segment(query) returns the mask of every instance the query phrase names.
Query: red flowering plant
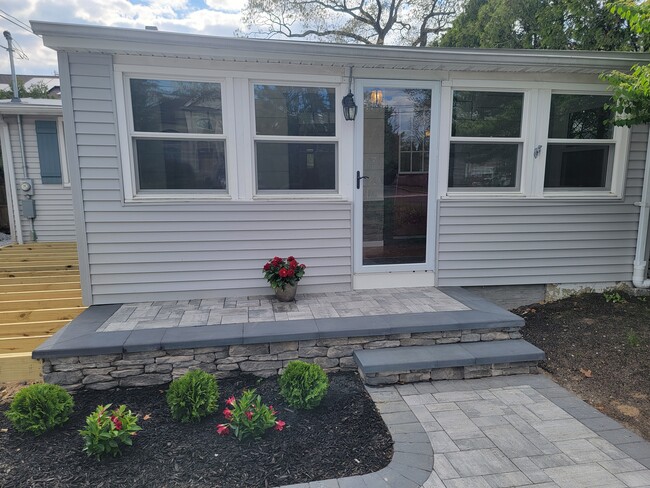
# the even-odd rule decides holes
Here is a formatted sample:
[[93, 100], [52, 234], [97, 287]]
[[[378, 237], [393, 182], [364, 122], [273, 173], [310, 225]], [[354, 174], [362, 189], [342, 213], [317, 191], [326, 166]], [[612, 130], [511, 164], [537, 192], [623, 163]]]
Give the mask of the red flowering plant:
[[298, 262], [293, 256], [289, 256], [286, 260], [276, 256], [265, 264], [263, 268], [263, 272], [264, 276], [270, 284], [273, 289], [280, 288], [284, 289], [287, 284], [294, 286], [304, 275], [306, 266]]
[[132, 446], [132, 438], [142, 428], [137, 425], [137, 415], [133, 414], [124, 404], [116, 409], [111, 410], [111, 404], [98, 406], [96, 410], [86, 418], [86, 429], [79, 431], [85, 442], [83, 450], [90, 456], [95, 456], [98, 460], [108, 453], [114, 456], [121, 454], [120, 444]]
[[216, 430], [219, 435], [228, 435], [231, 431], [240, 440], [249, 437], [259, 439], [268, 429], [273, 428], [279, 431], [283, 430], [285, 422], [276, 418], [277, 413], [271, 405], [266, 405], [262, 403], [261, 396], [255, 393], [255, 390], [245, 390], [240, 398], [231, 397], [226, 400], [226, 407], [223, 412], [227, 422], [217, 425]]

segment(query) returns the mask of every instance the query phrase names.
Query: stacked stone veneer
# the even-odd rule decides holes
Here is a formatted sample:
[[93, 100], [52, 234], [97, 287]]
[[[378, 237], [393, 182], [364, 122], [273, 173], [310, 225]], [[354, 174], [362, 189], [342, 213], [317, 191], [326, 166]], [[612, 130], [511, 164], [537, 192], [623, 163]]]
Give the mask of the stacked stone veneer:
[[474, 365], [467, 366], [417, 370], [395, 371], [384, 373], [365, 373], [360, 370], [361, 377], [365, 383], [373, 386], [434, 380], [451, 380], [474, 379], [495, 376], [522, 374], [534, 374], [538, 373], [538, 365], [536, 361], [534, 362], [521, 362], [496, 364]]
[[[358, 349], [371, 349], [501, 340], [520, 339], [519, 327], [484, 330], [471, 330], [400, 334], [392, 335], [275, 342], [245, 345], [237, 345], [137, 352], [127, 352], [116, 354], [51, 358], [43, 360], [44, 381], [59, 384], [70, 390], [86, 389], [103, 390], [119, 387], [135, 387], [165, 384], [192, 369], [200, 369], [213, 374], [218, 378], [227, 378], [246, 373], [261, 377], [268, 377], [280, 374], [289, 361], [298, 359], [319, 364], [328, 372], [356, 370], [357, 366], [353, 357], [354, 351]], [[402, 372], [392, 377], [383, 377], [382, 383], [401, 381], [418, 381], [426, 379], [437, 379], [433, 372]]]

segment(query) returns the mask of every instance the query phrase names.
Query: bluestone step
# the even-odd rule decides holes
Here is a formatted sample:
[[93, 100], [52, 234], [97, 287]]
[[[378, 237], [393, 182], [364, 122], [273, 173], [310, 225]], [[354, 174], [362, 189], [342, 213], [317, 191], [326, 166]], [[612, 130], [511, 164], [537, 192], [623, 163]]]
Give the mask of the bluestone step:
[[378, 373], [396, 371], [407, 371], [456, 367], [490, 364], [512, 363], [544, 360], [545, 356], [544, 352], [535, 346], [523, 340], [503, 340], [482, 342], [447, 344], [443, 344], [431, 346], [419, 346], [358, 350], [354, 352], [354, 357], [361, 371], [365, 373]]

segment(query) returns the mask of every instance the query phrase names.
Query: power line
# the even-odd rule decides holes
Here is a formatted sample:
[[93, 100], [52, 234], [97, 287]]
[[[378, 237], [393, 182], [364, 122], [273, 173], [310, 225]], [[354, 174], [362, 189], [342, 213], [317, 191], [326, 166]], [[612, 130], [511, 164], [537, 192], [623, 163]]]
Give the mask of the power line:
[[11, 23], [24, 30], [32, 34], [34, 34], [32, 31], [19, 23], [13, 20], [9, 17], [5, 16], [0, 13], [0, 17], [3, 18]]
[[20, 44], [17, 40], [13, 39], [14, 45], [14, 51], [18, 56], [21, 59], [25, 60], [29, 60], [28, 56]]
[[14, 16], [10, 14], [6, 11], [2, 9], [0, 9], [0, 11], [12, 19], [19, 24], [20, 24], [21, 27], [26, 29], [32, 32], [30, 26], [26, 23]]

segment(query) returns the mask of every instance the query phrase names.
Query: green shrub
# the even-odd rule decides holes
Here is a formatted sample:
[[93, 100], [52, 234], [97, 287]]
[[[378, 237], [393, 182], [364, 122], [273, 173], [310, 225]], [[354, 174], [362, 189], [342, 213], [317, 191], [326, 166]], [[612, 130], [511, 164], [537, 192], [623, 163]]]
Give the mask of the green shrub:
[[15, 396], [6, 415], [16, 429], [20, 431], [30, 432], [38, 436], [45, 432], [65, 423], [73, 412], [74, 403], [71, 395], [64, 389], [58, 385], [46, 384], [34, 384], [20, 390]]
[[290, 405], [296, 408], [307, 409], [312, 409], [318, 406], [326, 394], [329, 387], [329, 383], [327, 375], [319, 365], [306, 363], [301, 361], [292, 361], [288, 365], [279, 380], [282, 395]]
[[96, 410], [86, 418], [86, 429], [79, 431], [85, 442], [83, 450], [90, 456], [95, 456], [99, 461], [104, 455], [109, 454], [115, 457], [121, 454], [121, 444], [132, 446], [132, 437], [136, 435], [137, 431], [142, 430], [137, 424], [137, 415], [133, 414], [125, 405], [111, 411], [111, 404], [98, 406]]
[[192, 370], [171, 383], [166, 396], [167, 402], [174, 420], [184, 422], [198, 421], [203, 417], [215, 411], [217, 407], [217, 402], [219, 397], [217, 381], [213, 376], [201, 370]]

